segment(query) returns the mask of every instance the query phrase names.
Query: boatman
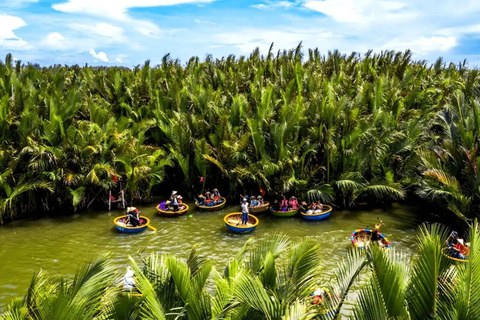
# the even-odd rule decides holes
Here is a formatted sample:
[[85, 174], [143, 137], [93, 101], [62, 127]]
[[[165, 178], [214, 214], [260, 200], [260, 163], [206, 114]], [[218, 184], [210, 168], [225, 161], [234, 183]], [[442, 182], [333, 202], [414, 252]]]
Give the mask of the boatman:
[[249, 213], [248, 203], [247, 198], [243, 198], [242, 205], [241, 203], [242, 215], [242, 222], [241, 220], [242, 225], [246, 225], [248, 221], [249, 217], [248, 213]]
[[171, 202], [172, 200], [173, 209], [175, 212], [180, 210], [179, 209], [177, 194], [177, 191], [173, 190], [175, 191], [172, 191], [171, 200], [172, 198]]
[[381, 227], [383, 223], [381, 221], [379, 224], [375, 224], [375, 227], [371, 235], [371, 240], [374, 241], [379, 241], [381, 237], [380, 237], [379, 233], [380, 227]]
[[129, 223], [134, 227], [138, 226], [140, 223], [139, 210], [135, 207], [128, 207], [127, 209], [127, 213], [128, 223]]

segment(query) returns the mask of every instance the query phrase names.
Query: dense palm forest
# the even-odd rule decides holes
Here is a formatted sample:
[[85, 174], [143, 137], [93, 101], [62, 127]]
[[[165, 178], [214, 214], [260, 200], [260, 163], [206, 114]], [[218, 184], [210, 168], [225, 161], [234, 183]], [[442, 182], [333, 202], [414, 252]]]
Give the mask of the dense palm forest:
[[424, 61], [413, 61], [409, 51], [343, 55], [337, 52], [322, 55], [316, 50], [303, 51], [300, 46], [294, 50], [261, 55], [257, 49], [248, 57], [207, 58], [203, 61], [196, 57], [183, 64], [167, 55], [159, 66], [151, 67], [149, 62], [131, 69], [118, 67], [100, 68], [59, 65], [44, 67], [12, 61], [10, 54], [0, 66], [0, 216], [2, 222], [32, 212], [81, 210], [104, 202], [110, 190], [115, 194], [124, 187], [129, 201], [147, 201], [164, 189], [173, 187], [192, 196], [203, 188], [218, 186], [223, 193], [256, 192], [261, 187], [271, 194], [276, 190], [330, 203], [341, 208], [352, 208], [360, 204], [377, 205], [402, 200], [424, 199], [463, 219], [471, 219], [478, 215], [480, 200], [480, 175], [477, 170], [480, 120], [478, 93], [480, 78], [477, 70], [468, 69], [465, 64], [446, 64], [440, 59], [432, 65]]
[[[131, 258], [131, 265], [136, 274], [137, 294], [123, 292], [120, 275], [107, 256], [80, 268], [73, 279], [55, 278], [41, 272], [35, 275], [24, 298], [15, 299], [0, 317], [4, 320], [36, 319], [40, 320], [63, 319], [123, 319], [256, 320], [285, 320], [340, 319], [342, 314], [352, 319], [378, 320], [395, 319], [415, 320], [436, 319], [455, 320], [480, 319], [480, 233], [476, 221], [471, 225], [470, 236], [471, 251], [468, 261], [455, 264], [440, 252], [449, 233], [440, 225], [423, 225], [418, 232], [416, 253], [409, 259], [402, 253], [370, 247], [366, 252], [354, 249], [347, 254], [334, 272], [322, 271], [318, 245], [311, 239], [291, 242], [286, 236], [278, 235], [257, 241], [251, 238], [239, 252], [229, 260], [223, 271], [218, 271], [211, 262], [193, 250], [186, 260], [171, 256], [152, 254], [140, 264]], [[312, 293], [323, 286], [323, 300], [315, 301]]]

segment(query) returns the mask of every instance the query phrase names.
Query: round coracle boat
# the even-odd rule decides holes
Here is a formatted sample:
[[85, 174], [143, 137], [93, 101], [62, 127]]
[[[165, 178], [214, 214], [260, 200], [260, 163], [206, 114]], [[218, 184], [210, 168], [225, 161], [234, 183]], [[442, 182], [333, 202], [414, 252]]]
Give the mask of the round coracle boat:
[[254, 216], [249, 214], [249, 218], [246, 225], [241, 225], [242, 213], [240, 212], [235, 212], [237, 213], [232, 213], [227, 215], [224, 217], [224, 221], [228, 229], [229, 229], [233, 232], [238, 233], [247, 233], [252, 231], [255, 230], [259, 222], [258, 218]]
[[304, 219], [317, 221], [322, 220], [327, 218], [331, 215], [332, 211], [332, 207], [328, 205], [323, 205], [324, 210], [323, 210], [320, 212], [308, 213], [308, 210], [306, 213], [302, 212], [301, 213], [301, 214]]
[[249, 206], [249, 213], [253, 214], [257, 214], [262, 213], [266, 211], [268, 211], [270, 204], [268, 201], [266, 202], [263, 203], [265, 204], [258, 206]]
[[182, 205], [183, 207], [183, 209], [176, 211], [168, 210], [167, 206], [166, 205], [166, 201], [163, 201], [156, 207], [158, 212], [160, 213], [160, 215], [167, 217], [173, 217], [180, 216], [188, 212], [189, 206], [186, 204], [185, 203], [179, 204], [179, 209]]
[[282, 211], [276, 211], [272, 210], [272, 214], [279, 217], [292, 217], [296, 215], [301, 210], [299, 209], [294, 209], [296, 210]]
[[470, 261], [468, 259], [469, 251], [465, 254], [465, 259], [460, 258], [455, 250], [454, 250], [450, 248], [446, 247], [441, 251], [444, 256], [453, 261], [459, 262], [463, 262], [465, 263]]
[[115, 218], [113, 220], [114, 223], [116, 228], [119, 232], [126, 233], [138, 233], [144, 231], [148, 226], [150, 222], [148, 218], [144, 216], [140, 216], [140, 225], [135, 227], [128, 224], [127, 223], [128, 219], [127, 215], [123, 215]]
[[[360, 249], [362, 249], [369, 245], [372, 241], [371, 239], [372, 235], [372, 230], [368, 229], [358, 229], [354, 231], [353, 231], [350, 237], [352, 244], [356, 247]], [[378, 234], [378, 241], [373, 241], [374, 242], [378, 244], [380, 248], [386, 249], [390, 249], [391, 245], [390, 246], [390, 242], [383, 234], [379, 233]]]
[[219, 204], [210, 206], [206, 205], [199, 205], [198, 202], [195, 202], [196, 207], [200, 209], [202, 211], [215, 211], [223, 209], [226, 205], [226, 198], [222, 197], [221, 198], [222, 202]]

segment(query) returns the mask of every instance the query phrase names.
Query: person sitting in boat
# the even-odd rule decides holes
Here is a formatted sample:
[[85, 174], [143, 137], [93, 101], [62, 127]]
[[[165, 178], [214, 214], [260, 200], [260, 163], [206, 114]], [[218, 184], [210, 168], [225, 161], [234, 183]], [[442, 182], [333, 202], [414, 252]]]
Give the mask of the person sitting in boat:
[[223, 201], [219, 192], [217, 188], [213, 189], [213, 197], [216, 204], [219, 204], [223, 202], [221, 201]]
[[301, 205], [299, 206], [302, 213], [308, 213], [308, 206], [307, 202], [303, 201], [299, 204]]
[[468, 253], [468, 249], [464, 244], [464, 243], [463, 239], [458, 238], [458, 233], [454, 230], [450, 235], [448, 239], [446, 241], [447, 246], [449, 249], [451, 255], [455, 258], [465, 260]]
[[282, 201], [280, 205], [282, 211], [288, 211], [289, 205], [287, 198], [284, 196], [283, 195]]
[[255, 207], [257, 205], [257, 201], [255, 197], [255, 196], [252, 195], [250, 199], [250, 205], [251, 207]]
[[123, 287], [125, 291], [131, 291], [135, 289], [136, 288], [136, 284], [134, 276], [134, 271], [132, 271], [129, 265], [127, 268], [127, 271], [123, 279]]
[[315, 208], [314, 213], [321, 213], [323, 210], [323, 204], [321, 202], [317, 202], [319, 203], [316, 203], [316, 210]]
[[280, 203], [276, 197], [273, 202], [272, 209], [274, 211], [280, 211]]
[[317, 305], [323, 302], [326, 294], [325, 290], [322, 288], [318, 288], [320, 289], [316, 289], [312, 294], [313, 298], [312, 304]]
[[204, 205], [205, 197], [203, 194], [201, 194], [197, 197], [199, 198], [194, 200], [198, 203], [198, 205], [202, 206]]
[[133, 207], [128, 207], [127, 210], [127, 224], [129, 224], [133, 226], [134, 227], [138, 226], [140, 223], [139, 211], [137, 208]]
[[309, 207], [309, 210], [306, 212], [309, 214], [314, 214], [317, 208], [317, 206], [315, 202], [312, 202]]
[[260, 194], [257, 198], [257, 205], [256, 205], [257, 207], [260, 206], [264, 205], [264, 201], [262, 196]]
[[244, 198], [242, 202], [241, 208], [242, 210], [242, 218], [241, 223], [242, 225], [246, 225], [248, 223], [249, 217], [248, 213], [249, 213], [248, 203], [247, 198]]
[[289, 201], [289, 208], [292, 210], [297, 210], [298, 208], [298, 202], [295, 196], [292, 196]]

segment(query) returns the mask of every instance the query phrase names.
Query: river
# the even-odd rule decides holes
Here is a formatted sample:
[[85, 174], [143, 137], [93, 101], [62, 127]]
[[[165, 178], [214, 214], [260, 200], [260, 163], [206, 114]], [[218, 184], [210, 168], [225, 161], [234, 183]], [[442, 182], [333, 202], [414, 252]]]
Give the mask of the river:
[[354, 229], [368, 226], [373, 227], [379, 216], [386, 225], [381, 230], [389, 239], [394, 247], [408, 254], [412, 252], [415, 235], [419, 223], [416, 219], [415, 208], [395, 204], [391, 209], [342, 211], [334, 210], [332, 215], [324, 221], [316, 222], [303, 220], [300, 216], [289, 218], [280, 218], [267, 214], [259, 215], [260, 222], [256, 230], [249, 234], [231, 234], [224, 225], [223, 218], [224, 214], [240, 210], [238, 206], [228, 206], [222, 211], [201, 213], [194, 208], [193, 203], [189, 203], [190, 207], [188, 214], [177, 218], [165, 218], [158, 215], [154, 205], [139, 208], [145, 216], [149, 217], [153, 226], [157, 228], [159, 232], [154, 232], [149, 229], [139, 234], [121, 234], [116, 232], [112, 221], [114, 217], [121, 215], [121, 211], [85, 213], [57, 217], [15, 221], [0, 228], [0, 311], [15, 297], [24, 294], [34, 273], [42, 269], [51, 274], [72, 275], [80, 264], [101, 255], [109, 252], [114, 262], [122, 270], [127, 264], [129, 255], [138, 257], [137, 253], [148, 254], [152, 251], [186, 257], [192, 246], [197, 245], [199, 251], [215, 261], [217, 267], [223, 267], [225, 262], [251, 237], [267, 237], [274, 233], [282, 232], [294, 239], [302, 237], [312, 237], [320, 244], [323, 257], [322, 264], [326, 272], [335, 267], [341, 256], [346, 254], [351, 247], [349, 236]]

